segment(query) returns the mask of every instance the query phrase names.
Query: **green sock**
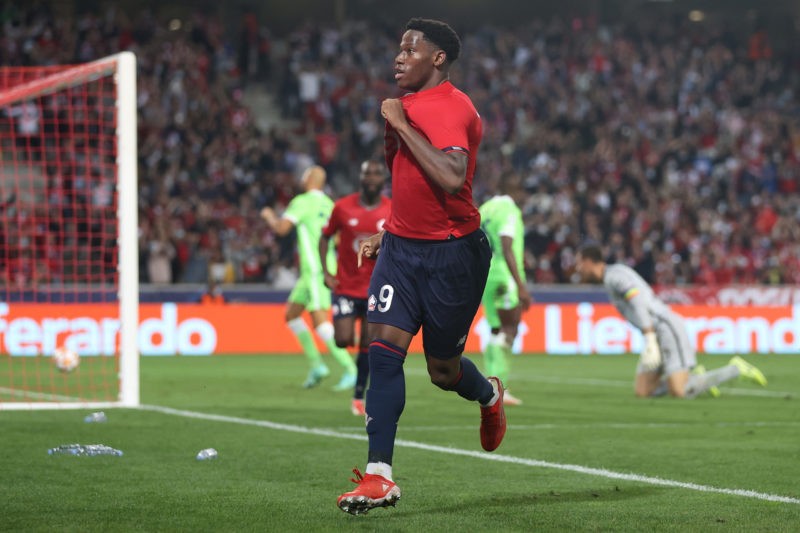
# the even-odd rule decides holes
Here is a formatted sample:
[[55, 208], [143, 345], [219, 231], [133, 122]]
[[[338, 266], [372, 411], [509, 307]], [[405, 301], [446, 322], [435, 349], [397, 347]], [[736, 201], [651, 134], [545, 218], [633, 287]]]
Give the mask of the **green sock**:
[[505, 386], [507, 383], [510, 371], [510, 364], [509, 360], [511, 355], [511, 347], [506, 344], [495, 345], [495, 354], [494, 358], [495, 376], [499, 378]]
[[333, 339], [324, 341], [329, 351], [334, 358], [345, 370], [346, 374], [357, 374], [357, 368], [352, 356], [350, 354], [346, 349], [336, 346], [335, 342]]
[[485, 372], [486, 376], [495, 376], [495, 372], [496, 346], [489, 342], [486, 346], [484, 352], [484, 364]]
[[305, 331], [295, 332], [295, 335], [302, 348], [312, 368], [314, 368], [323, 364], [321, 354], [317, 348], [313, 338], [311, 332], [306, 329]]

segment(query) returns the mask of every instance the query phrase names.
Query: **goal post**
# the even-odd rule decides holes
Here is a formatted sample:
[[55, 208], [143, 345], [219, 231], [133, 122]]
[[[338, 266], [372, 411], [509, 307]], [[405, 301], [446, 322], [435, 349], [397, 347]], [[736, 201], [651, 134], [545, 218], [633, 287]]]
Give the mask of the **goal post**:
[[139, 379], [139, 355], [137, 342], [139, 295], [138, 246], [138, 189], [136, 74], [135, 55], [129, 51], [118, 55], [117, 146], [118, 199], [123, 200], [118, 202], [119, 283], [120, 319], [120, 372], [121, 380], [119, 398], [121, 404], [128, 407], [138, 406], [140, 402]]
[[[0, 66], [0, 410], [134, 407], [139, 405], [139, 357], [137, 339], [139, 315], [136, 58], [132, 52], [123, 52], [87, 64], [34, 67]], [[73, 372], [60, 372], [51, 355], [61, 346], [80, 354], [80, 363]]]

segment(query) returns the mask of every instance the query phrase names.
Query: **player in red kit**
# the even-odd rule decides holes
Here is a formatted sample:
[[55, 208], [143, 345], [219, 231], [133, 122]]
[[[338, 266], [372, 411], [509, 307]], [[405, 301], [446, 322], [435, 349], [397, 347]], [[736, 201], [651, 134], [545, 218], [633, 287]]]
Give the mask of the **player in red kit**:
[[[356, 364], [358, 371], [351, 408], [354, 415], [365, 415], [364, 396], [369, 371], [367, 321], [367, 292], [375, 261], [368, 261], [358, 264], [358, 250], [363, 240], [381, 231], [390, 212], [391, 200], [382, 194], [386, 179], [386, 169], [381, 161], [369, 160], [362, 162], [360, 170], [360, 191], [341, 198], [335, 203], [327, 225], [323, 228], [319, 248], [325, 282], [332, 292], [332, 306], [336, 345], [343, 348], [355, 345], [355, 321], [360, 320], [360, 336]], [[336, 276], [330, 273], [324, 260], [328, 253], [330, 239], [338, 234]]]
[[339, 509], [352, 514], [363, 514], [374, 508], [396, 504], [401, 491], [392, 478], [392, 459], [397, 427], [406, 400], [403, 365], [411, 340], [422, 327], [423, 345], [430, 380], [436, 385], [481, 405], [481, 446], [489, 452], [499, 447], [506, 430], [502, 385], [497, 377], [485, 378], [462, 352], [487, 280], [491, 251], [487, 238], [480, 229], [480, 215], [472, 199], [472, 183], [482, 131], [481, 119], [468, 96], [449, 83], [449, 69], [460, 53], [460, 39], [449, 25], [435, 20], [415, 18], [407, 22], [394, 63], [396, 84], [410, 94], [381, 102], [381, 112], [386, 122], [385, 140], [386, 160], [392, 176], [392, 212], [382, 231], [361, 243], [360, 254], [367, 258], [377, 258], [370, 284], [368, 301], [370, 385], [366, 397], [367, 429], [369, 448], [365, 475], [354, 469], [357, 488], [338, 497]]

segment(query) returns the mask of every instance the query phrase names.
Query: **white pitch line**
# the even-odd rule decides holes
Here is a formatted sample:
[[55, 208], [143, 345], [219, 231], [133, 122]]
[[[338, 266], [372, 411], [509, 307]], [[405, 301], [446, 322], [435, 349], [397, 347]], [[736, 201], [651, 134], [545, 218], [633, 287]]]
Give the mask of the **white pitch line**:
[[752, 389], [729, 388], [722, 384], [721, 390], [724, 396], [726, 393], [737, 396], [748, 396], [780, 398], [792, 398], [796, 396], [798, 392], [785, 392], [768, 390]]
[[17, 389], [5, 387], [0, 387], [0, 394], [5, 394], [16, 397], [29, 398], [35, 400], [48, 401], [71, 402], [81, 401], [81, 398], [51, 393], [29, 391], [22, 389]]
[[[607, 379], [573, 377], [567, 378], [555, 376], [541, 376], [520, 374], [513, 377], [513, 382], [534, 382], [569, 385], [582, 385], [632, 389], [633, 385], [632, 381], [613, 380]], [[759, 389], [750, 389], [729, 387], [723, 384], [721, 388], [723, 395], [764, 397], [779, 398], [792, 398], [798, 395], [798, 392], [790, 392]], [[405, 371], [407, 375], [422, 375], [427, 376], [427, 372], [423, 369], [412, 368]]]
[[[607, 478], [696, 491], [729, 495], [783, 503], [800, 504], [800, 499], [792, 497], [741, 489], [729, 489], [627, 473], [616, 472], [600, 468], [594, 468], [578, 465], [555, 463], [532, 459], [432, 445], [400, 439], [394, 444], [399, 447], [412, 448], [428, 451], [541, 468], [548, 468]], [[368, 436], [345, 433], [328, 429], [316, 428], [229, 416], [197, 412], [152, 405], [141, 405], [140, 409], [189, 418], [254, 426], [297, 433], [308, 434], [353, 440], [366, 441]]]
[[[794, 428], [800, 426], [800, 422], [791, 421], [777, 422], [721, 422], [708, 424], [704, 422], [690, 423], [621, 423], [555, 424], [551, 423], [533, 424], [508, 425], [508, 429], [517, 431], [563, 429], [569, 430], [580, 429], [644, 429], [704, 428], [715, 427], [719, 428], [736, 427], [760, 427], [783, 428]], [[411, 431], [474, 431], [475, 426], [440, 425], [436, 426], [408, 426], [401, 426], [402, 432]], [[336, 431], [358, 431], [364, 427], [348, 426], [337, 426]]]
[[[514, 381], [531, 382], [538, 382], [571, 385], [583, 385], [626, 388], [632, 388], [632, 382], [613, 380], [607, 380], [592, 378], [566, 378], [543, 376], [514, 376]], [[720, 388], [723, 396], [727, 395], [738, 396], [749, 396], [779, 398], [791, 398], [796, 396], [798, 392], [789, 392], [759, 389], [751, 389], [727, 387], [723, 384]]]

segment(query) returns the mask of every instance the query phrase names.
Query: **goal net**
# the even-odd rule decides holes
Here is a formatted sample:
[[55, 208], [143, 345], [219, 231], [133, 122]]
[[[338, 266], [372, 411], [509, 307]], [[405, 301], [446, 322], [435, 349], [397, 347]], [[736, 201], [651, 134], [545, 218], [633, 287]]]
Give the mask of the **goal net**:
[[[93, 62], [75, 66], [13, 67], [0, 66], [0, 409], [96, 408], [139, 405], [139, 365], [137, 345], [138, 297], [136, 57], [128, 51]], [[72, 351], [79, 356], [79, 366], [68, 372], [58, 368], [54, 354]]]

